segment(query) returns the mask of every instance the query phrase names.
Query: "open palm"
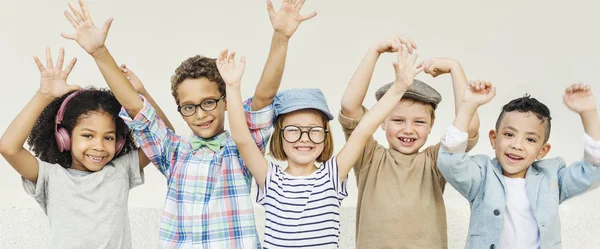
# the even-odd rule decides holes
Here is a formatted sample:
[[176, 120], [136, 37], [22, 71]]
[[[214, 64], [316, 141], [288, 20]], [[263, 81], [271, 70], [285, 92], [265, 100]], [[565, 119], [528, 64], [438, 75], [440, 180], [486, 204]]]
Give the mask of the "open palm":
[[300, 24], [304, 21], [312, 18], [317, 15], [315, 11], [307, 15], [303, 16], [299, 13], [305, 1], [306, 0], [284, 0], [281, 6], [279, 11], [275, 12], [272, 2], [269, 0], [267, 0], [267, 7], [270, 19], [273, 27], [275, 31], [287, 37], [291, 37], [298, 28]]
[[494, 97], [496, 93], [495, 88], [492, 84], [486, 81], [470, 81], [468, 86], [466, 87], [463, 99], [464, 101], [476, 104], [479, 106], [483, 105], [491, 101]]
[[67, 11], [63, 12], [75, 30], [74, 34], [61, 33], [61, 36], [67, 39], [76, 41], [87, 53], [92, 54], [104, 47], [108, 32], [113, 19], [109, 18], [104, 24], [102, 28], [99, 28], [95, 26], [91, 18], [90, 14], [82, 0], [79, 0], [79, 4], [81, 9], [80, 13], [74, 5], [75, 4], [69, 3], [69, 7], [73, 13], [73, 16]]
[[228, 86], [232, 86], [239, 85], [245, 69], [245, 57], [241, 57], [240, 64], [236, 65], [235, 60], [235, 52], [233, 52], [228, 55], [228, 50], [222, 51], [217, 60], [217, 67], [221, 76], [225, 82]]
[[69, 92], [76, 90], [80, 90], [79, 86], [67, 84], [66, 80], [68, 77], [76, 62], [74, 57], [64, 70], [62, 69], [64, 60], [64, 48], [60, 49], [58, 60], [56, 64], [53, 64], [51, 53], [49, 48], [46, 48], [46, 66], [44, 66], [38, 57], [34, 57], [34, 60], [41, 74], [40, 87], [39, 92], [45, 95], [53, 97], [60, 97]]

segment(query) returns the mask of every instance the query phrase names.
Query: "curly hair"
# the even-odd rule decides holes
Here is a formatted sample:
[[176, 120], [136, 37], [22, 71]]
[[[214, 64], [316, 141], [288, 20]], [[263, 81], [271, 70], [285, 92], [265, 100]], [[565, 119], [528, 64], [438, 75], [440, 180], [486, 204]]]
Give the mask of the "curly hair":
[[[122, 106], [108, 89], [103, 89], [87, 88], [70, 100], [66, 108], [61, 125], [71, 134], [75, 126], [77, 126], [82, 117], [93, 112], [104, 112], [111, 115], [116, 124], [116, 134], [125, 134], [125, 143], [123, 148], [118, 155], [115, 155], [114, 159], [128, 153], [137, 148], [133, 135], [124, 122], [118, 115]], [[62, 103], [70, 93], [53, 100], [42, 112], [38, 118], [27, 140], [30, 150], [41, 160], [50, 163], [57, 163], [66, 168], [70, 168], [72, 157], [70, 151], [60, 152], [57, 146], [55, 135], [55, 119], [58, 111]]]
[[189, 79], [194, 79], [205, 78], [212, 82], [216, 83], [217, 86], [221, 95], [225, 96], [225, 83], [220, 74], [216, 65], [216, 59], [207, 57], [200, 55], [195, 55], [197, 56], [190, 57], [181, 63], [181, 65], [176, 69], [174, 74], [171, 78], [171, 91], [172, 95], [175, 99], [177, 105], [179, 106], [180, 101], [177, 94], [177, 90], [179, 86], [184, 80]]
[[536, 99], [532, 97], [528, 94], [525, 94], [524, 96], [513, 100], [508, 103], [502, 107], [502, 110], [497, 120], [495, 128], [498, 130], [501, 122], [506, 112], [517, 112], [524, 113], [531, 112], [545, 125], [545, 129], [546, 133], [544, 139], [545, 144], [549, 139], [551, 128], [551, 120], [550, 111], [548, 107], [544, 104], [540, 102]]

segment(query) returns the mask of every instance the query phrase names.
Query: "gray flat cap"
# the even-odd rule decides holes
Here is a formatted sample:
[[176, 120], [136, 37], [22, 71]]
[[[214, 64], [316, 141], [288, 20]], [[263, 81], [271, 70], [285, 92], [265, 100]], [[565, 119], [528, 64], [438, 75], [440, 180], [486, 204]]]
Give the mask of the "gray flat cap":
[[[413, 83], [410, 87], [404, 94], [402, 98], [406, 98], [415, 100], [429, 104], [431, 104], [435, 110], [442, 99], [441, 95], [434, 89], [430, 86], [420, 80], [414, 79]], [[381, 99], [391, 86], [394, 83], [392, 82], [383, 86], [377, 90], [375, 94], [377, 100]]]

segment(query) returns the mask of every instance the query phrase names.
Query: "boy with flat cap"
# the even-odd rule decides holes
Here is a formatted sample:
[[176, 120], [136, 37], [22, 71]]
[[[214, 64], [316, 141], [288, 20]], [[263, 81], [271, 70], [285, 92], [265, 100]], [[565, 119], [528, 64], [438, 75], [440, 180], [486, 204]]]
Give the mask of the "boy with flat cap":
[[[356, 223], [356, 248], [421, 248], [426, 249], [447, 248], [446, 214], [443, 198], [443, 193], [446, 182], [437, 167], [437, 156], [440, 148], [439, 144], [430, 146], [420, 151], [425, 143], [434, 123], [436, 109], [441, 100], [440, 94], [434, 89], [419, 80], [414, 80], [412, 86], [407, 90], [398, 104], [381, 126], [385, 132], [390, 148], [383, 147], [372, 137], [367, 143], [360, 159], [353, 167], [358, 186], [358, 197]], [[369, 50], [356, 71], [347, 88], [342, 99], [342, 108], [339, 118], [347, 140], [367, 110], [362, 105], [377, 60], [383, 52], [407, 52], [412, 53], [416, 46], [413, 41], [400, 36], [396, 36], [377, 43]], [[466, 77], [461, 66], [456, 60], [444, 58], [435, 58], [423, 63], [424, 72], [436, 76], [448, 73], [452, 76], [456, 111], [462, 101], [462, 94], [467, 85]], [[476, 113], [469, 125], [468, 151], [474, 147], [478, 139], [479, 118]], [[377, 91], [376, 96], [378, 101], [392, 85], [387, 84]]]

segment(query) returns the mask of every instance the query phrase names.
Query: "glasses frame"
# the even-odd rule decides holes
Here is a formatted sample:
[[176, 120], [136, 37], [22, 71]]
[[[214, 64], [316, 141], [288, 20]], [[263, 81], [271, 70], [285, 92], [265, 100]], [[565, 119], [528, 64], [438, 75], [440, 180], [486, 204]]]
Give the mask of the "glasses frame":
[[[177, 110], [182, 116], [187, 117], [192, 116], [196, 114], [198, 108], [199, 108], [206, 112], [214, 110], [218, 105], [219, 101], [221, 101], [226, 96], [221, 96], [221, 97], [214, 99], [216, 98], [211, 98], [203, 100], [200, 104], [187, 104], [182, 106], [178, 106], [177, 109]], [[216, 103], [213, 109], [204, 109], [201, 105], [207, 101], [215, 101]], [[181, 109], [186, 106], [194, 106], [194, 112], [188, 115], [183, 114], [181, 110]]]
[[[322, 126], [304, 126], [288, 125], [280, 129], [282, 138], [289, 143], [294, 143], [300, 140], [305, 132], [306, 133], [309, 139], [309, 140], [315, 144], [319, 144], [324, 143], [327, 139], [327, 135], [329, 131]], [[301, 133], [297, 140], [293, 141], [288, 141], [290, 140], [286, 139], [285, 133], [285, 129], [289, 127], [294, 127], [299, 129]], [[310, 131], [315, 128], [319, 128], [324, 130], [324, 136], [323, 141], [319, 142], [315, 142], [310, 135]], [[308, 128], [308, 130], [303, 130], [304, 127], [304, 129]]]

